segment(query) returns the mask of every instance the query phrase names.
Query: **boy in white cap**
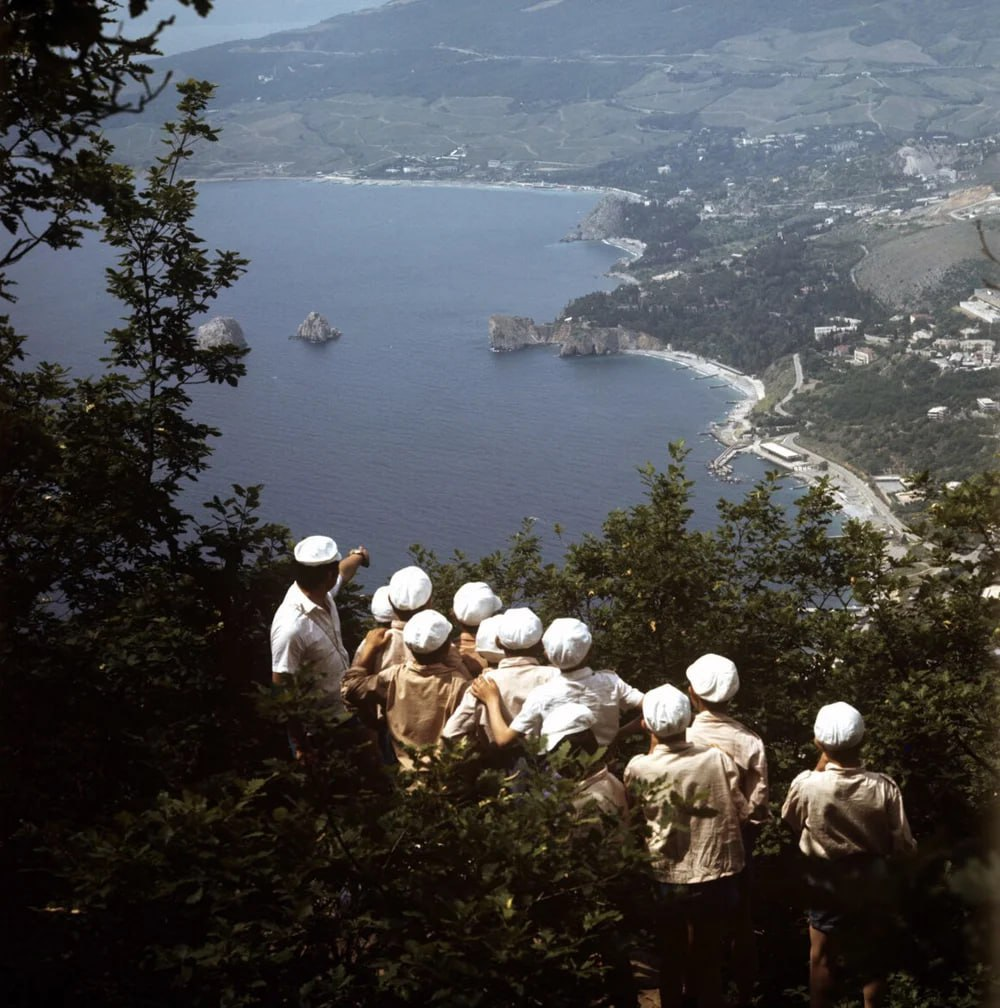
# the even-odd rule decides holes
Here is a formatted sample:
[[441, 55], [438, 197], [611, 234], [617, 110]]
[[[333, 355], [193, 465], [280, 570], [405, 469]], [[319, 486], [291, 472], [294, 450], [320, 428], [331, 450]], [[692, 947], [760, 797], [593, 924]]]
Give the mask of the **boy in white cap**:
[[403, 640], [403, 631], [408, 620], [418, 612], [431, 606], [432, 586], [429, 576], [419, 567], [412, 565], [396, 571], [390, 578], [387, 595], [393, 616], [388, 630], [379, 641], [372, 635], [371, 641], [365, 641], [369, 646], [378, 647], [380, 655], [379, 660], [380, 667], [386, 667], [403, 662], [410, 657]]
[[825, 1008], [831, 1001], [835, 963], [843, 953], [863, 974], [864, 1005], [873, 1008], [882, 1001], [887, 971], [879, 952], [885, 949], [885, 931], [889, 918], [886, 859], [915, 848], [898, 786], [889, 776], [864, 769], [859, 753], [866, 729], [861, 713], [849, 704], [838, 702], [821, 707], [814, 724], [814, 744], [821, 753], [815, 769], [799, 774], [793, 781], [782, 810], [782, 818], [799, 836], [799, 848], [809, 861], [805, 879], [810, 890], [809, 930], [810, 940], [810, 1008]]
[[483, 620], [499, 612], [503, 608], [503, 604], [486, 582], [465, 582], [456, 592], [453, 599], [453, 610], [460, 632], [455, 644], [465, 663], [470, 675], [476, 676], [486, 669], [488, 662], [477, 652], [476, 639], [478, 628]]
[[763, 742], [758, 735], [728, 713], [729, 703], [739, 690], [740, 683], [737, 668], [729, 658], [710, 653], [701, 656], [687, 668], [688, 692], [695, 716], [685, 735], [688, 741], [719, 748], [733, 759], [739, 769], [741, 790], [749, 806], [749, 816], [743, 827], [743, 841], [746, 867], [739, 877], [739, 903], [733, 923], [733, 968], [741, 1004], [750, 1004], [757, 970], [750, 887], [753, 848], [761, 825], [769, 818], [767, 764]]
[[403, 662], [378, 670], [370, 666], [352, 666], [344, 680], [344, 699], [359, 705], [376, 699], [382, 703], [389, 732], [399, 761], [404, 767], [413, 765], [404, 747], [423, 747], [437, 744], [446, 721], [457, 707], [469, 684], [468, 674], [448, 662], [452, 626], [441, 614], [429, 608], [412, 615], [402, 633], [411, 657]]
[[660, 884], [662, 900], [657, 922], [661, 945], [660, 992], [662, 1008], [677, 1008], [681, 1004], [682, 980], [686, 966], [696, 987], [698, 1008], [721, 1008], [723, 1003], [721, 979], [722, 936], [725, 918], [736, 907], [736, 877], [744, 868], [741, 828], [749, 810], [740, 788], [739, 771], [733, 760], [719, 749], [686, 741], [686, 730], [692, 717], [689, 698], [671, 685], [664, 685], [647, 692], [642, 703], [643, 724], [657, 742], [649, 754], [635, 756], [627, 765], [624, 776], [626, 787], [635, 792], [651, 830], [648, 842], [654, 873]]
[[501, 613], [485, 618], [479, 625], [476, 635], [476, 651], [487, 663], [488, 668], [495, 669], [501, 660], [506, 656], [502, 647], [498, 642], [497, 635], [501, 618]]
[[[326, 536], [315, 535], [302, 540], [294, 546], [294, 580], [273, 618], [270, 631], [273, 684], [283, 686], [299, 671], [308, 667], [314, 674], [336, 721], [347, 722], [349, 715], [341, 701], [341, 682], [350, 660], [342, 639], [340, 621], [335, 599], [342, 586], [354, 578], [359, 567], [368, 566], [370, 559], [366, 548], [360, 545], [343, 558], [335, 540]], [[301, 724], [289, 725], [289, 741], [297, 758], [305, 751], [307, 732]]]
[[611, 670], [594, 671], [586, 662], [593, 642], [589, 628], [582, 621], [572, 618], [561, 618], [553, 621], [542, 636], [542, 643], [546, 657], [560, 672], [532, 690], [527, 696], [520, 711], [507, 723], [500, 702], [500, 696], [495, 684], [488, 681], [473, 684], [472, 693], [486, 705], [490, 727], [498, 746], [508, 745], [524, 736], [538, 737], [543, 719], [551, 709], [565, 702], [579, 702], [592, 709], [596, 717], [593, 732], [600, 746], [609, 746], [619, 735], [621, 713], [641, 706], [643, 693], [626, 683]]
[[[496, 620], [495, 646], [500, 648], [504, 656], [495, 668], [486, 674], [498, 692], [501, 714], [505, 724], [520, 712], [527, 697], [535, 688], [558, 674], [554, 667], [544, 664], [541, 642], [544, 627], [537, 615], [528, 607], [515, 607], [498, 616]], [[445, 727], [444, 737], [451, 738], [475, 734], [481, 729], [485, 736], [479, 740], [493, 742], [494, 738], [487, 713], [479, 703], [476, 696], [470, 691], [464, 698], [459, 708]]]

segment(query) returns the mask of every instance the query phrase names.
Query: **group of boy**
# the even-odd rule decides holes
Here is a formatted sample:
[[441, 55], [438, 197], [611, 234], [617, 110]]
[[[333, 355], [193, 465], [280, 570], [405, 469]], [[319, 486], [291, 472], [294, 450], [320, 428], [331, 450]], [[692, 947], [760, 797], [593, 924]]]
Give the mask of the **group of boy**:
[[[575, 805], [595, 803], [608, 814], [624, 817], [637, 808], [647, 821], [651, 864], [660, 889], [657, 904], [661, 1006], [679, 1008], [685, 998], [703, 1008], [722, 1008], [722, 959], [728, 943], [740, 1004], [750, 1004], [757, 972], [750, 892], [755, 836], [769, 816], [767, 759], [761, 737], [728, 713], [740, 685], [736, 665], [726, 657], [706, 653], [686, 668], [687, 692], [668, 684], [643, 693], [611, 671], [591, 668], [592, 634], [581, 620], [560, 617], [546, 628], [530, 608], [507, 608], [485, 582], [467, 582], [454, 595], [452, 609], [459, 630], [432, 605], [432, 585], [426, 573], [414, 565], [400, 570], [371, 599], [375, 623], [350, 662], [340, 636], [335, 600], [338, 591], [369, 558], [363, 546], [342, 557], [333, 539], [313, 535], [295, 546], [296, 578], [272, 623], [272, 670], [276, 684], [309, 664], [344, 725], [360, 726], [382, 739], [384, 758], [412, 767], [419, 750], [467, 738], [506, 766], [524, 739], [539, 739], [546, 750], [594, 753], [631, 733], [648, 732], [650, 750], [629, 760], [620, 780], [605, 763], [590, 769], [579, 785]], [[828, 1006], [845, 934], [870, 934], [875, 915], [855, 897], [878, 886], [888, 858], [914, 846], [897, 785], [888, 777], [865, 769], [858, 754], [865, 728], [861, 714], [847, 703], [833, 703], [820, 709], [813, 728], [819, 763], [793, 780], [781, 816], [796, 833], [808, 864], [811, 1008]], [[865, 1008], [877, 1006], [884, 991], [884, 969], [863, 961]], [[306, 744], [302, 732], [290, 739], [297, 756]]]

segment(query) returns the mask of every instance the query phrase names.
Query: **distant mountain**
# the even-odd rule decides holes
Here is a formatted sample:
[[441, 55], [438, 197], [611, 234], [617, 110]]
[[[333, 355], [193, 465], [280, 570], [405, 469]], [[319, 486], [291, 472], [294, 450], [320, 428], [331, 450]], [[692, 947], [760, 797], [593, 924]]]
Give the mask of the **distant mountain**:
[[[394, 0], [383, 7], [341, 15], [307, 28], [185, 53], [160, 61], [178, 75], [204, 77], [219, 84], [215, 113], [224, 137], [198, 169], [206, 172], [299, 174], [355, 169], [399, 158], [462, 157], [466, 162], [513, 161], [554, 168], [598, 163], [670, 144], [672, 135], [706, 126], [743, 130], [750, 134], [789, 133], [818, 126], [874, 128], [894, 138], [943, 133], [958, 140], [1000, 131], [1000, 29], [993, 0], [886, 0], [874, 3], [848, 0], [702, 0], [673, 7], [658, 0]], [[114, 132], [116, 143], [138, 160], [149, 147], [150, 122], [137, 120]]]

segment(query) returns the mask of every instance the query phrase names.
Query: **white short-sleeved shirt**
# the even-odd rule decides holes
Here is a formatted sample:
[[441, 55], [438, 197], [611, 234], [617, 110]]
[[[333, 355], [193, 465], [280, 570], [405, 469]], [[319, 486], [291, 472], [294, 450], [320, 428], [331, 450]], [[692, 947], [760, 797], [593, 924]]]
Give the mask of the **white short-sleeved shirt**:
[[343, 676], [349, 664], [349, 657], [342, 640], [339, 616], [334, 600], [343, 582], [339, 579], [327, 596], [329, 610], [310, 600], [295, 582], [290, 586], [272, 621], [270, 635], [273, 673], [292, 675], [307, 665], [312, 669], [322, 690], [329, 695], [332, 706], [343, 709], [340, 693]]
[[618, 734], [621, 712], [641, 705], [644, 694], [623, 681], [617, 674], [609, 670], [594, 671], [588, 666], [569, 672], [564, 672], [535, 688], [526, 698], [522, 710], [510, 723], [510, 728], [523, 735], [539, 736], [544, 717], [554, 708], [568, 702], [579, 702], [592, 710], [597, 718], [592, 730], [600, 746], [609, 745]]

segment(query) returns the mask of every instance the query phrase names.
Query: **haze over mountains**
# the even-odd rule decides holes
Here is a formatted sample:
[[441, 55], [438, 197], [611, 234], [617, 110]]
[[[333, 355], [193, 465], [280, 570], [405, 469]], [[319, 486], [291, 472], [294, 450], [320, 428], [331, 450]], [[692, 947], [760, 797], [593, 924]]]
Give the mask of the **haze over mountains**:
[[[993, 4], [982, 1], [887, 0], [879, 3], [777, 0], [749, 3], [709, 0], [673, 7], [654, 0], [396, 0], [382, 7], [337, 16], [310, 27], [184, 53], [162, 61], [178, 74], [217, 81], [216, 120], [225, 133], [198, 170], [223, 174], [300, 174], [361, 169], [398, 156], [441, 157], [458, 150], [467, 163], [516, 160], [544, 168], [590, 165], [655, 149], [704, 126], [744, 131], [749, 135], [796, 132], [816, 126], [869, 128], [894, 138], [938, 134], [960, 140], [1000, 131], [1000, 36]], [[114, 138], [126, 155], [140, 160], [149, 148], [151, 122], [129, 120]]]

